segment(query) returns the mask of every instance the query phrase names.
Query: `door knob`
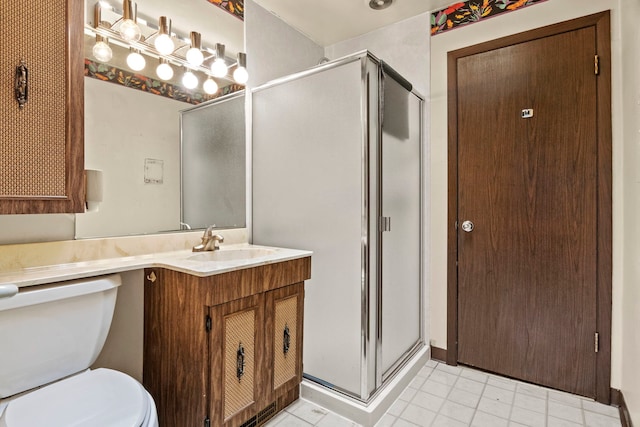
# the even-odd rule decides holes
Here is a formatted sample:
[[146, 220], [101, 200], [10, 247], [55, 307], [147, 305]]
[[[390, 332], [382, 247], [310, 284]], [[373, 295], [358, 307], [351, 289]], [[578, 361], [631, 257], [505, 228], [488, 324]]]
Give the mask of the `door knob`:
[[466, 220], [461, 225], [462, 230], [468, 233], [472, 232], [474, 228], [474, 225], [472, 221]]

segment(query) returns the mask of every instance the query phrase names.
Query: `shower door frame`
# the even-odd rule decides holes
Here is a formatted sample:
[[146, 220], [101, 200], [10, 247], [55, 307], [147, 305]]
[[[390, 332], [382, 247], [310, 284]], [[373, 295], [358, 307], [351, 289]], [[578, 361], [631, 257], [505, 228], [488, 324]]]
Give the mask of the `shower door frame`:
[[[270, 81], [251, 90], [247, 105], [248, 110], [252, 110], [253, 94], [263, 90], [357, 61], [361, 62], [361, 163], [362, 167], [361, 184], [361, 261], [360, 380], [360, 394], [325, 382], [303, 372], [305, 378], [338, 393], [357, 403], [367, 403], [380, 393], [384, 384], [397, 375], [407, 362], [425, 346], [424, 309], [425, 286], [424, 281], [425, 275], [423, 258], [425, 245], [424, 232], [424, 178], [424, 108], [425, 98], [413, 88], [408, 92], [419, 100], [419, 203], [420, 208], [419, 241], [419, 338], [386, 372], [382, 372], [382, 282], [381, 271], [382, 257], [379, 237], [382, 233], [378, 227], [381, 210], [381, 185], [382, 139], [383, 131], [381, 122], [371, 131], [371, 115], [376, 114], [381, 118], [382, 106], [382, 82], [383, 74], [401, 83], [398, 78], [406, 82], [400, 75], [369, 51], [365, 50], [303, 71]], [[253, 112], [247, 112], [247, 224], [248, 234], [253, 242], [253, 204], [251, 197], [253, 190], [252, 146], [253, 134]], [[371, 105], [371, 92], [370, 69], [367, 65], [372, 63], [376, 66], [377, 74], [378, 105]], [[370, 182], [371, 153], [375, 154], [376, 182]], [[375, 189], [375, 205], [369, 196], [373, 185]], [[371, 247], [376, 248], [372, 256]], [[373, 237], [371, 230], [377, 230]]]

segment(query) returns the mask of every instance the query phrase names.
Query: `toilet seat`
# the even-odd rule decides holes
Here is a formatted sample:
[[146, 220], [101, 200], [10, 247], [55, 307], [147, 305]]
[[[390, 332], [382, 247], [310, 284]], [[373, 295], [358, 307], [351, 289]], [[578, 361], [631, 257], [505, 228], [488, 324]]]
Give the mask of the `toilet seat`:
[[10, 401], [0, 419], [0, 427], [29, 427], [38, 426], [59, 427], [94, 427], [99, 426], [136, 427], [157, 425], [157, 421], [153, 422], [155, 415], [155, 407], [150, 396], [140, 383], [127, 375], [117, 371], [102, 368], [84, 372], [52, 384]]

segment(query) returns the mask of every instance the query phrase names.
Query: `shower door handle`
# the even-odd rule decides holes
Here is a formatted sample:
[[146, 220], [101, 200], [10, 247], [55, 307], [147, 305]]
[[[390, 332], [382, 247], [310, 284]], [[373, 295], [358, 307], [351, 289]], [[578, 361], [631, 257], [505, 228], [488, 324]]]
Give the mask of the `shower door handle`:
[[382, 232], [386, 232], [391, 231], [391, 218], [382, 216], [383, 217], [379, 217], [379, 231]]

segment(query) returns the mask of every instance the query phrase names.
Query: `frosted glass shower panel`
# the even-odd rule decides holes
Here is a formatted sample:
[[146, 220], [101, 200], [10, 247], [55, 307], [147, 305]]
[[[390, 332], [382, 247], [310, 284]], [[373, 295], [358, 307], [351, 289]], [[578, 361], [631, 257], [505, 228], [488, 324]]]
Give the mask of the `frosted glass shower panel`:
[[305, 284], [304, 373], [319, 379], [333, 387], [360, 395], [361, 379], [361, 318], [363, 310], [361, 300], [362, 274], [362, 156], [363, 152], [362, 105], [362, 66], [359, 60], [317, 73], [313, 73], [279, 84], [258, 89], [252, 95], [253, 193], [253, 243], [313, 250], [311, 279]]
[[[320, 385], [368, 403], [407, 361], [424, 345], [421, 327], [421, 199], [421, 147], [422, 99], [400, 75], [369, 52], [361, 52], [264, 85], [252, 90], [252, 156], [253, 174], [252, 243], [313, 250], [311, 279], [305, 284], [304, 376]], [[386, 218], [390, 218], [391, 228], [386, 227]]]
[[181, 112], [181, 168], [182, 222], [195, 229], [208, 227], [213, 224], [220, 228], [244, 227], [246, 220], [246, 192], [246, 148], [245, 99], [244, 92], [223, 97]]
[[411, 92], [391, 78], [385, 76], [384, 83], [383, 125], [381, 166], [382, 188], [381, 196], [382, 208], [382, 216], [390, 218], [390, 229], [381, 234], [382, 248], [382, 370], [384, 376], [421, 340], [420, 315], [421, 287], [416, 285], [420, 283], [421, 215], [421, 174], [420, 161], [421, 155], [420, 140], [421, 101]]

